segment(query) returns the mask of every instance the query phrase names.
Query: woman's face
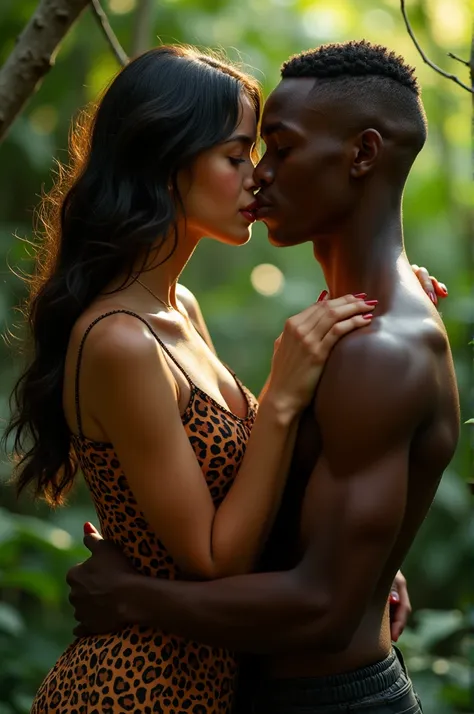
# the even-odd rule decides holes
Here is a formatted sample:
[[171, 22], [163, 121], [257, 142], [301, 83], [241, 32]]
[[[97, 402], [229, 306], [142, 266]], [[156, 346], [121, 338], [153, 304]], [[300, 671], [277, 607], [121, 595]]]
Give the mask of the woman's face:
[[251, 151], [256, 139], [257, 128], [255, 111], [246, 95], [241, 95], [242, 114], [240, 122], [228, 140], [202, 153], [195, 161], [191, 169], [181, 171], [178, 175], [178, 185], [183, 201], [186, 218], [186, 231], [198, 239], [207, 236], [232, 245], [242, 245], [249, 240], [251, 233], [251, 225], [254, 219], [253, 215], [244, 210], [254, 203], [253, 163], [251, 157]]

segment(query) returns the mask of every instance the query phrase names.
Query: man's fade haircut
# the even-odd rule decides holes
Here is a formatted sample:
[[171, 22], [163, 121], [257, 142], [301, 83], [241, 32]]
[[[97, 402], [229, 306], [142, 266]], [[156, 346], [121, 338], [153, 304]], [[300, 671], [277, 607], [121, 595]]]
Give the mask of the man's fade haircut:
[[385, 47], [363, 40], [323, 45], [317, 48], [290, 57], [281, 67], [281, 79], [300, 78], [315, 78], [318, 88], [331, 87], [339, 93], [343, 89], [345, 98], [355, 106], [366, 107], [386, 107], [390, 114], [407, 125], [406, 139], [411, 145], [414, 159], [425, 143], [427, 132], [426, 118], [420, 95], [420, 88], [415, 75], [415, 69], [407, 64], [403, 58]]
[[327, 44], [314, 49], [293, 56], [281, 66], [281, 74], [283, 78], [308, 77], [331, 79], [342, 77], [372, 77], [377, 76], [391, 79], [408, 88], [418, 96], [420, 92], [414, 68], [407, 65], [402, 57], [382, 46], [370, 44], [366, 40], [343, 43]]

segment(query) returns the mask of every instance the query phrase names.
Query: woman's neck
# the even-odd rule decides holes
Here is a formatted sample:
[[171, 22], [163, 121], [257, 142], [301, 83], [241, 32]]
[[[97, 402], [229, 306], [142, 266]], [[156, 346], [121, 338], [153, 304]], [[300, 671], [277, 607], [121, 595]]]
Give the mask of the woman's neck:
[[[125, 286], [133, 286], [134, 278], [138, 278], [142, 286], [137, 286], [145, 293], [143, 286], [147, 288], [149, 292], [163, 303], [177, 310], [176, 285], [182, 272], [195, 250], [200, 239], [192, 236], [185, 232], [181, 233], [178, 231], [177, 240], [173, 232], [169, 235], [162, 245], [152, 250], [144, 268], [143, 265], [143, 258], [137, 259], [132, 270], [132, 276]], [[117, 280], [117, 287], [121, 284]]]

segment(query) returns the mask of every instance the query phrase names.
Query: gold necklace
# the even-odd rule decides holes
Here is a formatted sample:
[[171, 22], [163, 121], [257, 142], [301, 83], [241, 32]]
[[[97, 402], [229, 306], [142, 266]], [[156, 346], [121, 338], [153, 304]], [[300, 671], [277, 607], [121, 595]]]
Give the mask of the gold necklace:
[[161, 303], [169, 310], [174, 310], [173, 306], [167, 303], [159, 297], [146, 285], [137, 277], [134, 279], [157, 300]]

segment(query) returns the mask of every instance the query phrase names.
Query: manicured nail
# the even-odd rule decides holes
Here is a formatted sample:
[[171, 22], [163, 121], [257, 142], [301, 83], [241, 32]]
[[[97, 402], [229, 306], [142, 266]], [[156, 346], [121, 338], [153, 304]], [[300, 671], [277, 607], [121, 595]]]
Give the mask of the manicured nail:
[[87, 534], [91, 534], [95, 533], [95, 529], [93, 525], [89, 522], [86, 522], [84, 525], [84, 533]]
[[369, 314], [367, 314], [363, 315], [363, 319], [368, 320], [372, 318], [373, 316], [373, 314], [371, 313]]
[[328, 292], [327, 290], [323, 290], [319, 296], [317, 302], [319, 302], [323, 300], [328, 294]]
[[353, 295], [356, 298], [363, 299], [368, 296], [367, 295], [366, 293], [358, 293]]
[[375, 307], [378, 303], [378, 300], [365, 300], [365, 302], [367, 305]]
[[390, 594], [390, 602], [393, 603], [398, 603], [400, 602], [400, 598], [398, 592], [394, 591], [393, 590]]
[[446, 295], [448, 295], [448, 291], [447, 288], [444, 284], [440, 283], [439, 284], [440, 288], [443, 290]]

